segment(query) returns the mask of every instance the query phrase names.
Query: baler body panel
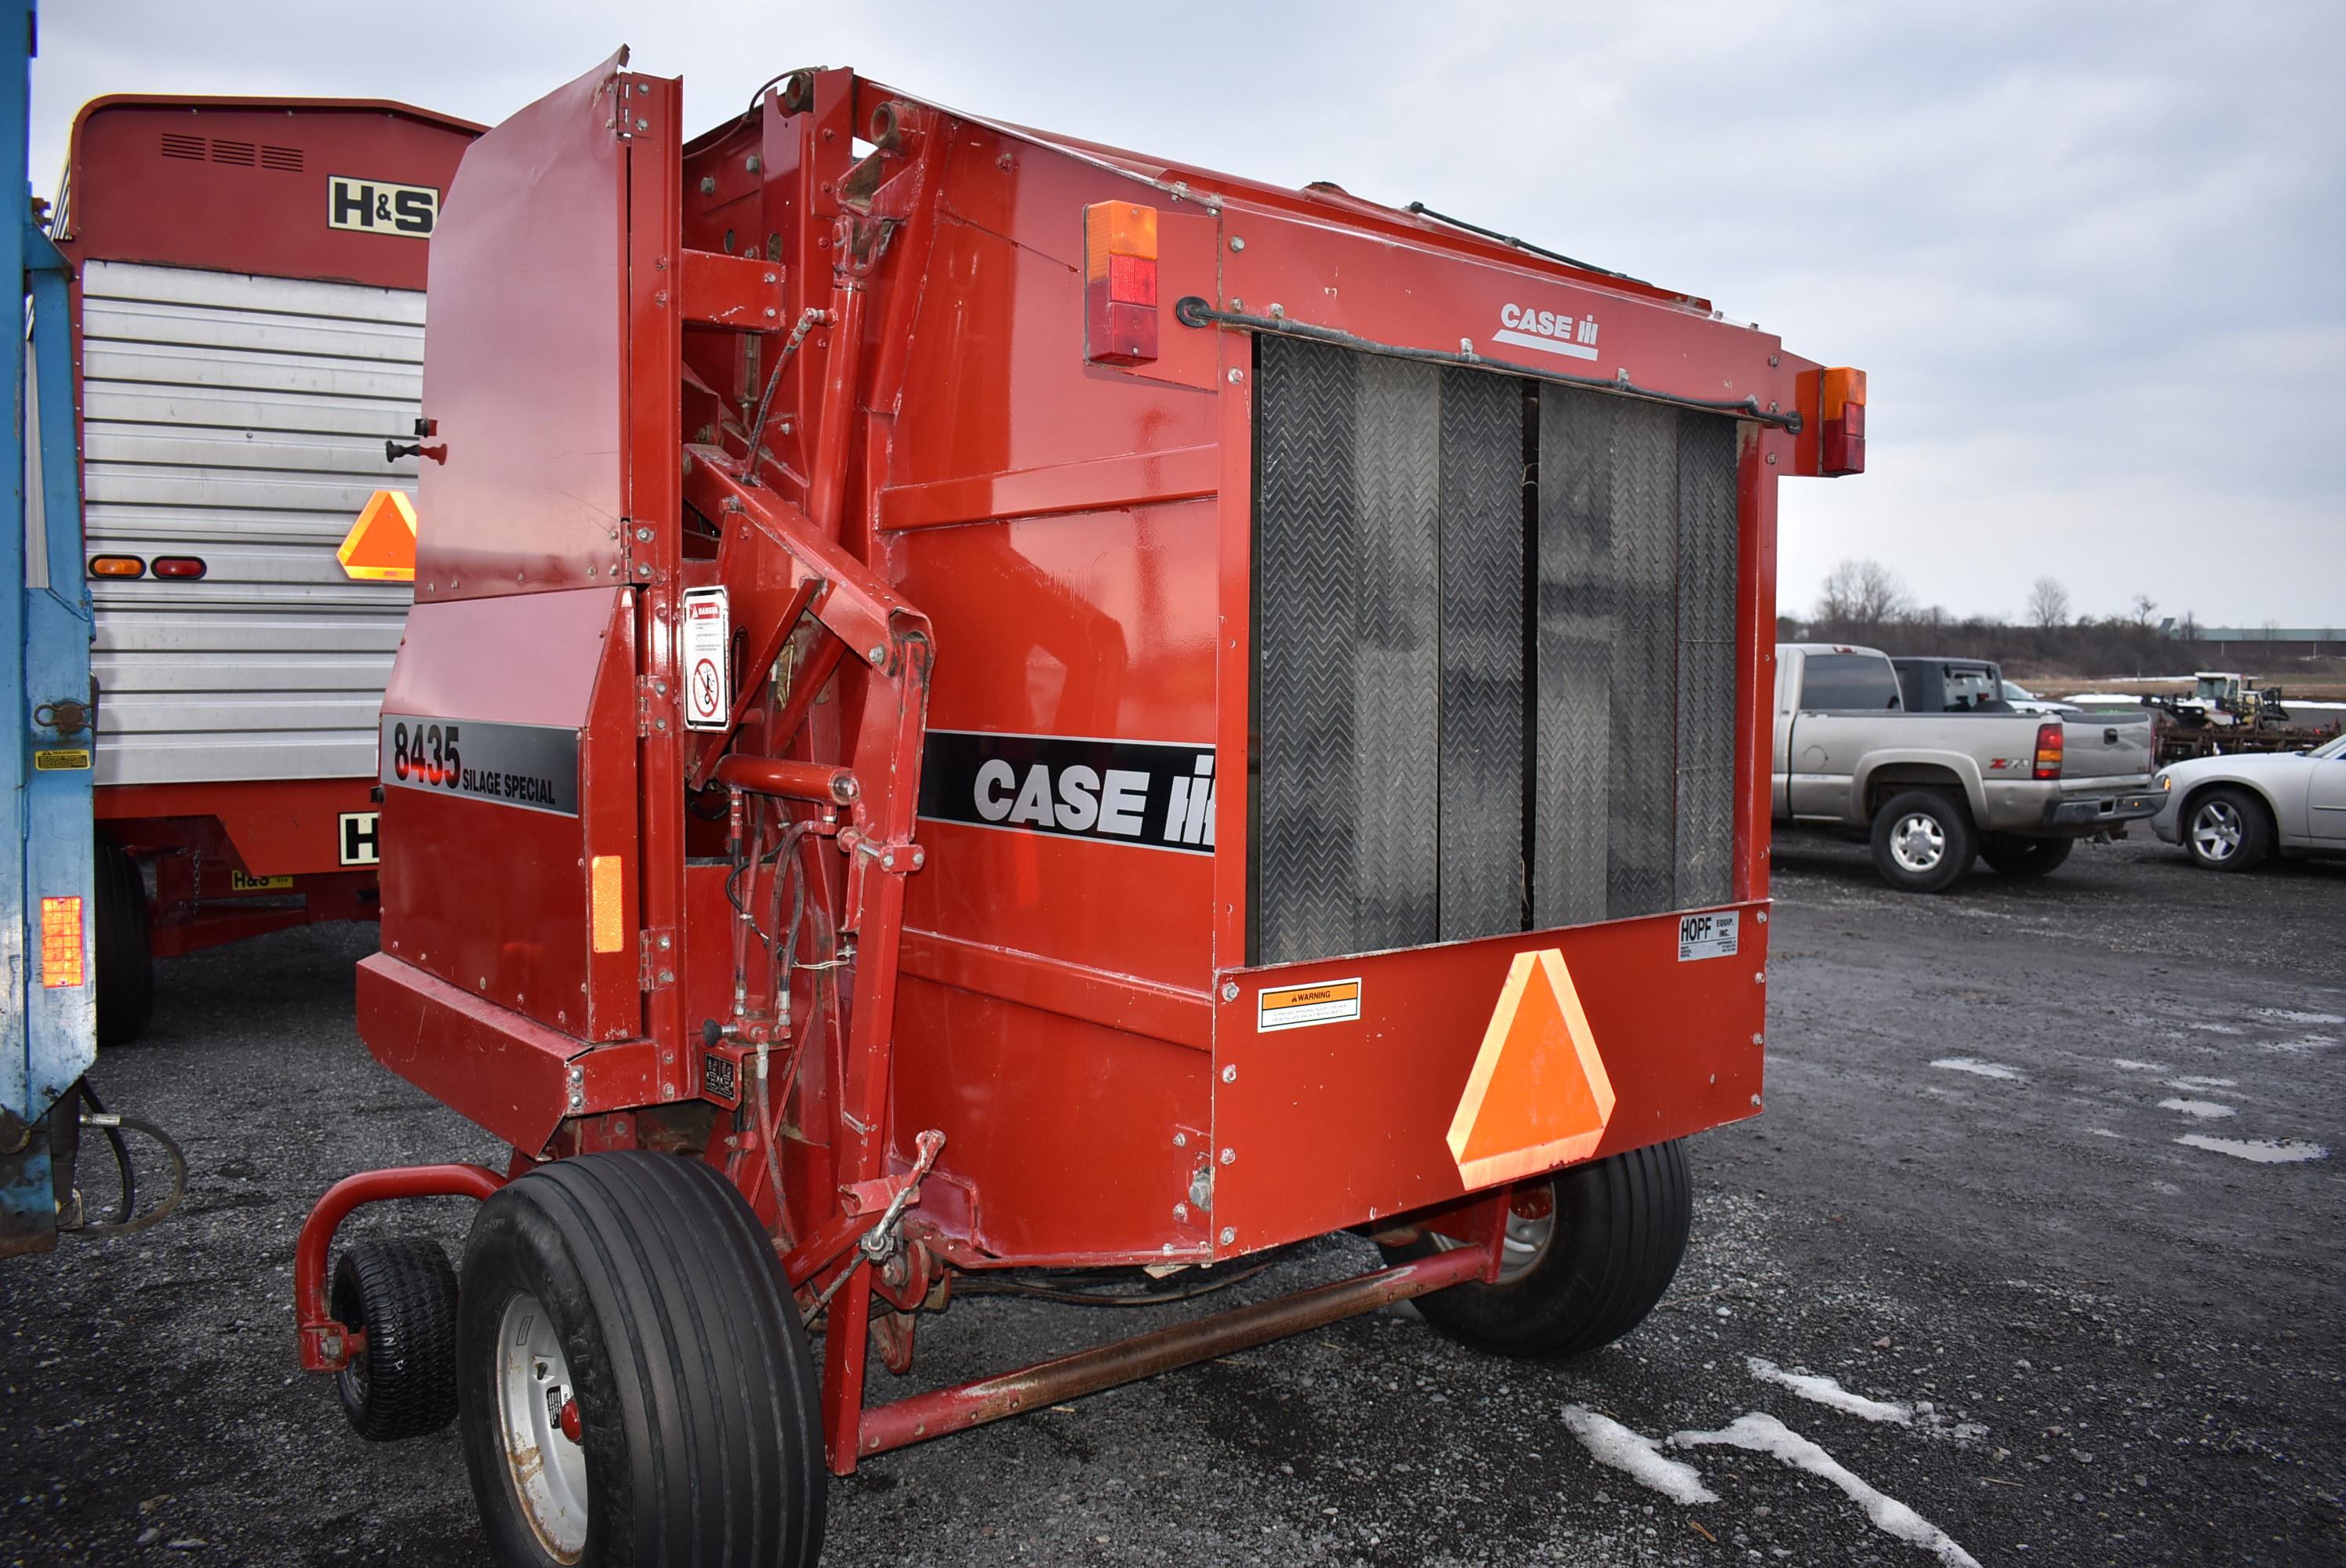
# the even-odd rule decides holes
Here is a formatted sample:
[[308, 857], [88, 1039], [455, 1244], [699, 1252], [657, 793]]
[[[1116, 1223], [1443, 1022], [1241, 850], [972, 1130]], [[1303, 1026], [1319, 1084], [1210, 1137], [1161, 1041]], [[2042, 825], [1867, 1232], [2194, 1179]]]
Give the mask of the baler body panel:
[[[384, 956], [362, 1001], [376, 1054], [536, 1156], [586, 1145], [543, 1115], [545, 1062], [580, 1074], [580, 1129], [638, 1082], [747, 1129], [759, 988], [721, 821], [686, 822], [680, 799], [723, 749], [756, 759], [792, 679], [829, 636], [848, 649], [774, 756], [855, 769], [866, 796], [824, 827], [811, 894], [858, 942], [852, 985], [793, 969], [789, 1027], [813, 1031], [784, 1088], [779, 1202], [745, 1134], [711, 1150], [790, 1238], [824, 1225], [839, 1187], [911, 1165], [915, 1130], [945, 1135], [912, 1228], [959, 1266], [1206, 1260], [1445, 1205], [1478, 1190], [1446, 1139], [1517, 958], [1552, 949], [1573, 977], [1613, 1084], [1603, 1154], [1753, 1115], [1760, 1094], [1766, 882], [1764, 664], [1772, 643], [1773, 481], [1795, 443], [1774, 422], [1808, 364], [1692, 302], [1523, 258], [1335, 196], [1158, 184], [1086, 148], [968, 119], [831, 71], [688, 148], [672, 140], [677, 88], [610, 67], [528, 108], [467, 157], [434, 250], [425, 407], [449, 451], [425, 475], [415, 613], [386, 713], [576, 730], [581, 815], [392, 789]], [[1402, 390], [1379, 418], [1334, 432], [1363, 452], [1412, 444], [1433, 455], [1408, 497], [1382, 481], [1335, 499], [1382, 524], [1399, 504], [1424, 535], [1411, 579], [1352, 547], [1309, 565], [1357, 601], [1346, 622], [1373, 657], [1321, 660], [1263, 610], [1279, 553], [1308, 527], [1280, 443], [1312, 439], [1280, 364], [1335, 361]], [[1266, 940], [1267, 876], [1299, 877], [1297, 910], [1321, 901], [1309, 815], [1274, 821], [1256, 789], [1308, 793], [1320, 766], [1374, 796], [1390, 779], [1368, 728], [1313, 731], [1315, 679], [1425, 764], [1411, 789], [1354, 813], [1358, 843], [1409, 853], [1366, 899], [1409, 916]], [[1086, 360], [1084, 209], [1111, 200], [1157, 208], [1159, 356], [1131, 366]], [[1525, 462], [1610, 453], [1635, 425], [1650, 462], [1617, 483], [1658, 552], [1626, 578], [1544, 567], [1609, 512], [1543, 501]], [[719, 585], [730, 593], [744, 712], [729, 742], [705, 742], [678, 723], [674, 594]], [[435, 1050], [479, 1060], [500, 1008], [514, 1014], [529, 1094], [464, 1094]], [[1350, 982], [1352, 1014], [1264, 1028], [1263, 994]], [[591, 860], [625, 858], [626, 951], [597, 952]], [[1323, 332], [1321, 344], [1175, 320], [1182, 298]], [[1586, 768], [1574, 856], [1556, 853], [1552, 784]], [[859, 167], [847, 145], [885, 104], [911, 136]], [[1684, 911], [1737, 917], [1739, 943], [1683, 952]], [[1612, 649], [1621, 667], [1549, 665], [1554, 634]], [[1556, 371], [1646, 390], [1641, 401], [1534, 382]], [[1589, 748], [1627, 735], [1640, 746], [1629, 781]], [[651, 107], [623, 140], [613, 105], [639, 90]], [[1548, 717], [1603, 683], [1578, 730]], [[894, 887], [903, 912], [888, 931], [866, 896]], [[1752, 402], [1762, 419], [1653, 402]], [[691, 280], [723, 276], [721, 308]], [[741, 423], [770, 406], [754, 451]]]

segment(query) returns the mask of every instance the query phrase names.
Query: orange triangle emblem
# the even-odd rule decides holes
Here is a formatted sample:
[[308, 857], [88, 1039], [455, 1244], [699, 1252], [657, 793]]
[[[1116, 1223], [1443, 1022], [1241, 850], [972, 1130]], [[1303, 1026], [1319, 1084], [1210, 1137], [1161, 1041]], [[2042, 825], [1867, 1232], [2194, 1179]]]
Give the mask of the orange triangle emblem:
[[347, 576], [361, 580], [413, 581], [414, 575], [417, 517], [406, 494], [394, 490], [379, 490], [372, 494], [339, 547], [336, 555]]
[[1596, 1149], [1615, 1106], [1614, 1092], [1560, 950], [1553, 948], [1516, 954], [1446, 1139], [1465, 1186], [1471, 1189], [1512, 1181], [1587, 1157]]

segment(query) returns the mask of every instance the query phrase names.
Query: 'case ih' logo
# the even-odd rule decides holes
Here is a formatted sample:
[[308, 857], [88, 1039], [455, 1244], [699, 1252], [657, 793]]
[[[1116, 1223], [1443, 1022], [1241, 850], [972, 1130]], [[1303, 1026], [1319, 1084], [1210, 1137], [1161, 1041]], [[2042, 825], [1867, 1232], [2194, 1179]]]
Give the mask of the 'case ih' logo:
[[1572, 312], [1540, 310], [1510, 302], [1500, 311], [1501, 329], [1494, 334], [1494, 341], [1555, 354], [1591, 361], [1596, 360], [1598, 323], [1593, 316], [1576, 319]]
[[329, 225], [332, 229], [422, 238], [428, 237], [435, 225], [440, 198], [438, 189], [342, 176], [329, 177]]

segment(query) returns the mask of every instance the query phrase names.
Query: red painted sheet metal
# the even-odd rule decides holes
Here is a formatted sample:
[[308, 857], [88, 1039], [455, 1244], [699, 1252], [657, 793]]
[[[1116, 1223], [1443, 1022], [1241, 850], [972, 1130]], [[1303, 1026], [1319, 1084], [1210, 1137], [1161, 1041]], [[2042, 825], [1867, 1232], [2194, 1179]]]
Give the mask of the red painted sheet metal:
[[568, 1034], [536, 1024], [513, 1009], [483, 999], [382, 952], [362, 960], [358, 968], [357, 1009], [361, 1034], [377, 1061], [517, 1150], [542, 1152], [564, 1117], [641, 1106], [661, 1099], [656, 1053], [648, 1042], [636, 1041], [593, 1048]]
[[418, 603], [607, 584], [624, 571], [622, 449], [624, 432], [627, 188], [624, 145], [613, 136], [607, 84], [620, 64], [617, 56], [487, 132], [465, 157], [433, 242], [434, 287], [428, 292], [423, 407], [446, 461], [422, 464], [415, 591]]
[[[1226, 972], [1238, 995], [1218, 1003], [1213, 1079], [1214, 1219], [1218, 1253], [1245, 1252], [1453, 1199], [1466, 1191], [1445, 1138], [1515, 954], [1556, 946], [1569, 968], [1617, 1099], [1596, 1158], [1757, 1115], [1762, 1088], [1766, 936], [1763, 905], [1739, 905], [1738, 952], [1681, 962], [1678, 914], [1275, 968]], [[1262, 992], [1342, 980], [1359, 981], [1359, 1018], [1259, 1030]]]
[[97, 820], [125, 822], [178, 818], [217, 818], [250, 876], [328, 874], [343, 870], [341, 850], [344, 816], [370, 817], [378, 809], [370, 798], [373, 783], [368, 779], [256, 780], [185, 784], [115, 786], [94, 792]]
[[87, 102], [76, 116], [68, 154], [62, 243], [71, 258], [138, 261], [271, 276], [340, 280], [412, 290], [424, 287], [427, 239], [415, 235], [332, 228], [328, 221], [331, 176], [433, 188], [447, 196], [460, 158], [483, 127], [391, 101], [114, 96]]
[[[632, 592], [617, 587], [417, 605], [382, 707], [391, 718], [526, 725], [578, 736], [577, 816], [387, 784], [381, 819], [383, 840], [403, 845], [382, 863], [383, 947], [404, 962], [568, 1035], [607, 1041], [639, 1033], [635, 776], [636, 728]], [[600, 953], [591, 949], [591, 859], [601, 853], [620, 858], [622, 945]]]

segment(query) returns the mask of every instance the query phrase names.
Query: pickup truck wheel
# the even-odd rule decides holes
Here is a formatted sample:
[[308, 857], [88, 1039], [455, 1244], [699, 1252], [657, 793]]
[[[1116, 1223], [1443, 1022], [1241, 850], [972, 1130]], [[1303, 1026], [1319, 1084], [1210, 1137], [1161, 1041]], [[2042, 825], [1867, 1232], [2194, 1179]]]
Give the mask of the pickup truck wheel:
[[[1594, 1350], [1627, 1334], [1644, 1319], [1670, 1284], [1684, 1254], [1691, 1225], [1691, 1182], [1683, 1138], [1579, 1165], [1515, 1188], [1506, 1226], [1504, 1262], [1496, 1283], [1471, 1281], [1416, 1299], [1416, 1308], [1436, 1330], [1478, 1349], [1528, 1359], [1561, 1359]], [[1458, 1244], [1426, 1230], [1413, 1242], [1381, 1247], [1389, 1265], [1411, 1261]]]
[[1875, 814], [1872, 830], [1872, 853], [1876, 871], [1892, 888], [1913, 892], [1937, 892], [1950, 886], [1968, 871], [1975, 851], [1975, 835], [1966, 809], [1950, 797], [1927, 790], [1909, 790], [1891, 797]]
[[2245, 789], [2225, 787], [2211, 789], [2192, 801], [2186, 818], [2185, 842], [2194, 862], [2209, 870], [2244, 871], [2266, 860], [2270, 849], [2271, 825], [2263, 802]]
[[2074, 849], [2075, 840], [2067, 838], [2029, 838], [2003, 834], [1984, 835], [1980, 856], [2001, 875], [2014, 878], [2034, 878], [2046, 875], [2065, 862]]

